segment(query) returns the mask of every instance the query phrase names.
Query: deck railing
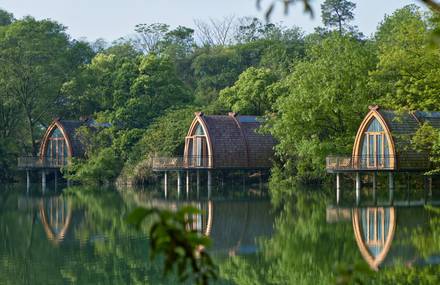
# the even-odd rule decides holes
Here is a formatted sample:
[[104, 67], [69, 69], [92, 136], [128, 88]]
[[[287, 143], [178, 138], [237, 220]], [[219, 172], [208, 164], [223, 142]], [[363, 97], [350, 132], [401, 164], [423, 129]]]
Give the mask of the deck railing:
[[26, 156], [22, 157], [18, 157], [18, 168], [27, 169], [35, 168], [39, 169], [50, 168], [60, 168], [66, 165], [68, 161], [67, 158], [60, 159], [60, 158], [45, 157], [35, 156]]
[[154, 157], [152, 161], [152, 167], [154, 170], [171, 169], [179, 169], [202, 168], [210, 168], [210, 156], [178, 156], [176, 157]]
[[372, 171], [376, 170], [380, 171], [395, 170], [425, 170], [430, 168], [430, 162], [427, 156], [421, 155], [404, 155], [400, 156], [377, 156], [379, 157], [371, 156], [328, 156], [326, 159], [326, 168], [328, 172], [345, 171]]

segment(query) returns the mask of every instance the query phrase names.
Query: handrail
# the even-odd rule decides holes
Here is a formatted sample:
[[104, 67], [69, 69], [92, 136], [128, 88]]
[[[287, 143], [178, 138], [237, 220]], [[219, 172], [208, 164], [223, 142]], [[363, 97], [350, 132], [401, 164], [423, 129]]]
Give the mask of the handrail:
[[407, 155], [402, 155], [394, 156], [390, 155], [386, 156], [376, 156], [374, 155], [370, 156], [366, 155], [354, 156], [326, 156], [326, 171], [339, 171], [384, 170], [421, 170], [430, 168], [430, 162], [428, 156], [423, 154], [409, 154]]
[[175, 157], [154, 157], [152, 160], [152, 169], [174, 169], [197, 168], [211, 168], [211, 156], [177, 156]]
[[29, 168], [60, 168], [68, 164], [68, 159], [66, 158], [41, 157], [39, 157], [41, 156], [23, 156], [18, 158], [18, 168], [26, 169]]

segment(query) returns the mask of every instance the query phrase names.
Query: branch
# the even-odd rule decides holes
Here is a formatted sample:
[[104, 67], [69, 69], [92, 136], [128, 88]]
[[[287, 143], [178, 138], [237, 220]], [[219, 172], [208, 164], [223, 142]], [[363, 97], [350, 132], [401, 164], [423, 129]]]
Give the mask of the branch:
[[422, 2], [427, 6], [433, 10], [435, 12], [439, 14], [440, 14], [440, 3], [435, 2], [437, 1], [429, 0], [419, 0]]

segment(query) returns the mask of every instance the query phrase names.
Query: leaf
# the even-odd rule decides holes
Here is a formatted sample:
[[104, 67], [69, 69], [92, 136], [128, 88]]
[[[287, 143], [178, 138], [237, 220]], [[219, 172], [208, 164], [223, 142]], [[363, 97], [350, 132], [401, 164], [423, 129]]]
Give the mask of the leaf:
[[150, 209], [142, 208], [140, 207], [135, 209], [127, 216], [126, 221], [130, 224], [135, 225], [139, 230], [140, 225], [142, 222], [146, 217], [154, 212], [154, 210]]

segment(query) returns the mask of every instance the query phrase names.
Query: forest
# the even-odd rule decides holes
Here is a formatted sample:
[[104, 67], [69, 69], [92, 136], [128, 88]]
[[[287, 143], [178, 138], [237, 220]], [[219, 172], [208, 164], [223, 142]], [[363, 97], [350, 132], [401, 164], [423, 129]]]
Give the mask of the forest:
[[[56, 117], [68, 119], [90, 118], [111, 125], [94, 131], [83, 129], [79, 133], [86, 146], [85, 159], [75, 159], [63, 172], [71, 180], [105, 183], [119, 180], [137, 183], [151, 179], [150, 159], [155, 155], [176, 155], [182, 153], [185, 134], [196, 110], [210, 114], [224, 114], [231, 111], [265, 117], [265, 126], [261, 131], [271, 133], [277, 140], [275, 165], [271, 176], [306, 183], [319, 183], [326, 180], [325, 158], [328, 154], [349, 154], [359, 124], [371, 104], [378, 104], [385, 108], [402, 111], [421, 110], [440, 110], [440, 15], [410, 4], [383, 18], [372, 36], [363, 35], [353, 23], [356, 4], [345, 1], [324, 1], [321, 17], [324, 25], [307, 34], [298, 27], [289, 27], [253, 18], [226, 17], [218, 20], [195, 21], [195, 29], [183, 26], [171, 27], [165, 23], [149, 23], [136, 25], [134, 35], [110, 43], [100, 40], [90, 42], [71, 38], [62, 24], [48, 19], [38, 20], [30, 16], [18, 19], [4, 9], [0, 11], [0, 182], [15, 181], [22, 179], [17, 169], [17, 156], [38, 154], [39, 141], [46, 127]], [[416, 147], [429, 151], [433, 162], [440, 163], [440, 133], [428, 125], [423, 127], [414, 139]]]

